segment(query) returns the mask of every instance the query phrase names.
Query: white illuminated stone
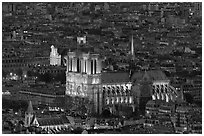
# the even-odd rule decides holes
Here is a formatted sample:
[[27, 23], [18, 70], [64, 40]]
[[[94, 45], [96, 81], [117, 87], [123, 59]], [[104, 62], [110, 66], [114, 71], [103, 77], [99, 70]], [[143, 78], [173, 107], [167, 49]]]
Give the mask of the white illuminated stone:
[[126, 101], [124, 102], [128, 103], [128, 97], [126, 97]]
[[118, 104], [119, 102], [119, 98], [117, 96], [116, 101]]
[[156, 100], [156, 99], [155, 95], [152, 95], [152, 100]]
[[114, 104], [115, 100], [114, 99], [116, 98], [112, 97], [112, 104]]
[[55, 48], [52, 44], [51, 48], [50, 57], [50, 65], [61, 65], [61, 55], [58, 54], [57, 49], [58, 48]]
[[156, 95], [158, 100], [159, 98], [160, 100], [160, 97], [158, 93]]
[[132, 103], [132, 97], [129, 98], [129, 103]]
[[123, 103], [123, 97], [121, 97], [121, 103]]
[[164, 100], [164, 94], [162, 92], [161, 97], [161, 99]]
[[169, 102], [169, 97], [167, 93], [166, 96], [166, 102]]

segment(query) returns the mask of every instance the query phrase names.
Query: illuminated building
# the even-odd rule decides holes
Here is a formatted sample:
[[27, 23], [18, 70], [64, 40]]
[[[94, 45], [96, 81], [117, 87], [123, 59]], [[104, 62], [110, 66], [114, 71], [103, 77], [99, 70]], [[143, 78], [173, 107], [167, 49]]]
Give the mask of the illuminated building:
[[51, 48], [50, 59], [50, 65], [56, 65], [60, 66], [61, 64], [61, 55], [59, 55], [58, 51], [57, 53], [57, 48], [55, 48], [52, 44]]
[[121, 105], [126, 105], [132, 107], [132, 108], [134, 112], [134, 106], [133, 99], [131, 91], [131, 87], [132, 85], [129, 79], [129, 77], [128, 73], [107, 72], [101, 72], [102, 68], [101, 62], [103, 61], [101, 59], [98, 54], [83, 53], [78, 51], [76, 52], [68, 52], [67, 59], [66, 85], [66, 95], [84, 97], [88, 97], [94, 104], [94, 113], [101, 114], [103, 110], [107, 109], [111, 112], [115, 112], [120, 106]]
[[185, 83], [181, 86], [184, 94], [189, 94], [193, 97], [194, 101], [202, 101], [202, 81], [196, 81], [198, 82], [194, 81], [196, 82], [189, 82]]
[[[28, 70], [30, 66], [35, 66], [39, 65], [44, 66], [49, 64], [49, 57], [45, 56], [47, 55], [40, 56], [36, 56], [34, 55], [36, 50], [34, 48], [31, 52], [30, 47], [24, 48], [26, 49], [20, 48], [20, 55], [13, 46], [16, 44], [12, 42], [6, 42], [5, 46], [3, 43], [2, 54], [2, 69], [5, 71], [15, 73], [17, 74], [16, 71], [17, 70], [21, 69], [26, 71], [27, 70]], [[8, 46], [11, 45], [11, 47]], [[29, 50], [28, 52], [26, 51]], [[19, 41], [18, 43], [20, 43]]]
[[29, 103], [27, 111], [25, 113], [25, 127], [30, 128], [28, 127], [32, 127], [41, 128], [41, 131], [44, 132], [49, 133], [47, 134], [52, 134], [60, 131], [65, 128], [67, 128], [71, 125], [69, 120], [66, 116], [50, 117], [37, 117], [37, 116], [34, 112], [32, 105], [32, 103], [30, 100]]
[[122, 110], [126, 107], [132, 108], [132, 111], [135, 111], [135, 106], [141, 108], [143, 104], [144, 106], [143, 112], [145, 110], [145, 106], [148, 100], [163, 100], [167, 102], [171, 101], [175, 101], [178, 95], [177, 91], [171, 86], [169, 85], [169, 81], [165, 75], [165, 74], [160, 71], [156, 71], [138, 72], [134, 73], [132, 77], [126, 72], [122, 73], [118, 72], [102, 72], [102, 66], [101, 64], [102, 60], [99, 56], [99, 54], [83, 53], [79, 51], [74, 52], [68, 52], [67, 57], [66, 85], [66, 95], [73, 96], [73, 97], [77, 96], [82, 98], [86, 97], [94, 103], [94, 113], [100, 114], [106, 109], [113, 113], [116, 113]]

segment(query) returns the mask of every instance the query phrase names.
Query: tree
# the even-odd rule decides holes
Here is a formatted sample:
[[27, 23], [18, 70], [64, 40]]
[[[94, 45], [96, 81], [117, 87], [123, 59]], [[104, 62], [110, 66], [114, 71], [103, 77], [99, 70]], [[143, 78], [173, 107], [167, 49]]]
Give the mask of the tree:
[[102, 112], [102, 116], [106, 118], [110, 117], [111, 115], [110, 111], [107, 109], [106, 109]]
[[29, 77], [34, 76], [34, 72], [29, 70], [28, 72], [27, 70], [27, 76]]
[[26, 110], [28, 105], [27, 102], [22, 100], [18, 101], [12, 100], [2, 99], [2, 104], [3, 108], [12, 109], [14, 109], [14, 111], [19, 111], [19, 109], [23, 109], [25, 111]]
[[24, 123], [21, 119], [18, 123], [23, 126], [24, 126]]
[[77, 134], [81, 134], [83, 130], [82, 128], [78, 127], [77, 128], [73, 130], [73, 133]]
[[88, 115], [91, 113], [93, 106], [92, 100], [91, 102], [88, 98], [74, 97], [66, 96], [65, 99], [65, 105], [64, 103], [66, 111], [71, 112], [71, 111], [81, 115], [81, 116], [85, 116], [85, 114], [89, 114]]
[[36, 135], [37, 134], [41, 134], [42, 130], [40, 127], [36, 127], [35, 130]]
[[62, 73], [58, 73], [55, 77], [56, 82], [57, 81], [61, 81], [59, 82], [64, 83], [66, 82], [66, 75], [63, 71]]
[[65, 96], [65, 108], [68, 112], [72, 109], [73, 103], [73, 98], [70, 96]]
[[48, 83], [52, 81], [53, 77], [50, 73], [46, 72], [45, 74], [39, 74], [39, 79], [40, 81], [44, 81], [44, 82]]

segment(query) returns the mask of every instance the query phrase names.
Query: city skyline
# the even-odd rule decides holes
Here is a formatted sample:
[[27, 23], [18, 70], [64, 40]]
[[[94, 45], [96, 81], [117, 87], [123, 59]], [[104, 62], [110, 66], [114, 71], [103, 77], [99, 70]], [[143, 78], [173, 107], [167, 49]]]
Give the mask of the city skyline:
[[197, 133], [202, 134], [202, 2], [196, 2], [25, 2], [2, 2], [2, 9], [2, 123], [2, 133], [41, 134], [134, 134], [190, 134]]

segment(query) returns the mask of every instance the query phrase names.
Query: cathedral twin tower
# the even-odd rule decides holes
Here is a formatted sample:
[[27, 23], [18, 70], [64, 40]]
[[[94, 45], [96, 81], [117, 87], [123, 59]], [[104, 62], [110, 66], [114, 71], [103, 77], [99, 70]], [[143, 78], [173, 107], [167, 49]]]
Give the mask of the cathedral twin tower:
[[68, 61], [67, 70], [70, 72], [75, 72], [87, 74], [97, 74], [101, 72], [101, 60], [99, 60], [99, 58], [98, 54], [91, 54], [91, 56], [88, 52], [88, 54], [82, 53], [78, 51], [79, 52], [69, 52], [67, 56], [68, 56], [67, 61]]
[[90, 99], [88, 100], [94, 101], [95, 111], [95, 112], [99, 112], [98, 109], [99, 103], [102, 103], [97, 100], [100, 99], [99, 96], [102, 97], [102, 94], [99, 94], [100, 86], [100, 82], [101, 64], [101, 59], [100, 59], [98, 54], [83, 53], [79, 51], [75, 51], [77, 52], [68, 52], [67, 59], [67, 63], [66, 82], [66, 95], [72, 96], [85, 97]]

